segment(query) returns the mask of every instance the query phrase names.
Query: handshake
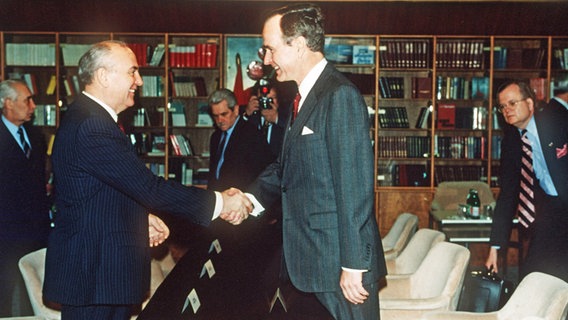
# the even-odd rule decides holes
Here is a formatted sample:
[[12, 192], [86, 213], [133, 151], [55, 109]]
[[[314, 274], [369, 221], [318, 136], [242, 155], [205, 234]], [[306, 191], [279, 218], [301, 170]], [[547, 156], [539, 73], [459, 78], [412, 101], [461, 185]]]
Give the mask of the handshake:
[[[238, 225], [248, 218], [249, 214], [251, 214], [255, 208], [255, 207], [249, 198], [243, 192], [238, 189], [234, 188], [229, 188], [221, 193], [223, 200], [223, 207], [220, 216], [222, 219], [234, 225]], [[255, 209], [261, 209], [260, 207]]]
[[[264, 209], [258, 202], [256, 208], [246, 194], [235, 188], [231, 188], [222, 192], [223, 206], [219, 217], [232, 224], [237, 225], [243, 222], [251, 214], [256, 215]], [[170, 231], [166, 224], [158, 217], [152, 214], [148, 214], [149, 224], [149, 241], [150, 247], [154, 247], [160, 245], [169, 237]]]

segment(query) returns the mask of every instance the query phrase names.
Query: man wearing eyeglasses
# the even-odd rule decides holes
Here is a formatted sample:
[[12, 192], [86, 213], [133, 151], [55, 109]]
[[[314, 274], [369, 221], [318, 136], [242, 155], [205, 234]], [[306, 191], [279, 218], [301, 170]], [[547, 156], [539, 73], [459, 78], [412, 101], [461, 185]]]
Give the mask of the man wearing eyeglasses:
[[548, 107], [538, 104], [534, 93], [526, 83], [518, 81], [507, 81], [498, 90], [498, 111], [503, 114], [505, 121], [510, 126], [505, 126], [501, 161], [501, 189], [494, 213], [490, 242], [491, 248], [485, 266], [498, 272], [498, 250], [507, 248], [515, 214], [518, 214], [519, 228], [522, 239], [528, 241], [528, 251], [519, 269], [519, 280], [531, 272], [538, 271], [551, 274], [568, 282], [568, 109]]

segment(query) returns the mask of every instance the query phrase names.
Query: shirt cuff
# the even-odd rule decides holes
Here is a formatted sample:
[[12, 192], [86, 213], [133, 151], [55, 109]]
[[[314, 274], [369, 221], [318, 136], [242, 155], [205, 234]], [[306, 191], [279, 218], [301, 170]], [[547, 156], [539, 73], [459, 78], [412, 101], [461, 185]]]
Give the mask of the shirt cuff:
[[354, 269], [342, 267], [343, 272], [344, 271], [351, 272], [366, 272], [369, 270], [363, 269]]
[[223, 206], [223, 199], [221, 193], [217, 191], [215, 191], [215, 196], [216, 198], [214, 211], [212, 219], [211, 218], [212, 221], [219, 217], [221, 213]]

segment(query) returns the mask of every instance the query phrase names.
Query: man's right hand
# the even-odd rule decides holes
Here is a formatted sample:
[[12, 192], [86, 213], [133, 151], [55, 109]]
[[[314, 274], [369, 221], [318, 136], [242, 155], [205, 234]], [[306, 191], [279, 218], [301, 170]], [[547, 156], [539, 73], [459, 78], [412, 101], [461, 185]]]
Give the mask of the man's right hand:
[[245, 110], [245, 112], [247, 116], [251, 116], [255, 111], [259, 110], [259, 102], [258, 97], [257, 97], [253, 95], [250, 98]]
[[498, 263], [497, 265], [498, 259], [498, 251], [497, 249], [492, 247], [491, 249], [490, 247], [490, 251], [487, 259], [485, 265], [488, 270], [493, 271], [496, 273], [498, 273]]
[[239, 190], [235, 188], [231, 188], [226, 190], [221, 193], [223, 200], [223, 208], [221, 212], [220, 217], [226, 221], [234, 225], [238, 225], [243, 221], [248, 218], [249, 213], [252, 212], [253, 208], [252, 202], [246, 197], [246, 195]]

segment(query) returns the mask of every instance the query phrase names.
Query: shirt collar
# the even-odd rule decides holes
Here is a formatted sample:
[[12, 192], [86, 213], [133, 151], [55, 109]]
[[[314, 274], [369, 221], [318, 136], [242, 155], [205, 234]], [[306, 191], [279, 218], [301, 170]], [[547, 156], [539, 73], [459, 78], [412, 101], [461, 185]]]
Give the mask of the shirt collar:
[[96, 102], [104, 108], [111, 116], [116, 123], [118, 120], [118, 116], [116, 112], [110, 107], [101, 100], [88, 93], [85, 91], [81, 92], [86, 95], [88, 97]]
[[298, 90], [301, 96], [301, 99], [299, 103], [299, 107], [301, 107], [305, 99], [315, 84], [315, 83], [322, 73], [325, 68], [327, 64], [327, 60], [324, 58], [319, 62], [310, 70], [306, 76], [299, 85]]
[[2, 120], [10, 132], [14, 135], [16, 134], [19, 127], [10, 121], [3, 115], [1, 116]]
[[[525, 128], [530, 136], [534, 137], [538, 137], [538, 134], [535, 121], [534, 116], [532, 116], [529, 121], [529, 122]], [[519, 133], [520, 132], [523, 130], [519, 129]], [[532, 142], [532, 139], [531, 140]]]

